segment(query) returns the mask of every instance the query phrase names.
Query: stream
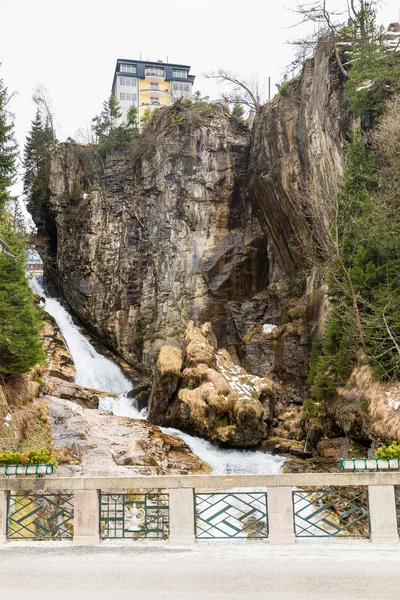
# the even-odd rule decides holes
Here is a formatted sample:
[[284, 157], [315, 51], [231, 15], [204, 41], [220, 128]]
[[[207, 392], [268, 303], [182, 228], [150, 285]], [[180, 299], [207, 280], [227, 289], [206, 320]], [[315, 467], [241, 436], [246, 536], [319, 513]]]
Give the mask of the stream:
[[[74, 361], [76, 369], [75, 383], [104, 392], [115, 393], [119, 395], [119, 399], [109, 398], [102, 398], [99, 403], [99, 410], [107, 410], [118, 416], [123, 416], [135, 419], [146, 419], [147, 415], [146, 408], [139, 412], [135, 399], [128, 398], [127, 394], [132, 387], [132, 383], [124, 374], [121, 368], [116, 363], [97, 352], [93, 346], [74, 323], [71, 316], [67, 311], [56, 299], [47, 297], [42, 286], [37, 278], [33, 277], [30, 281], [30, 285], [34, 292], [44, 299], [44, 310], [54, 318], [60, 329]], [[214, 474], [275, 474], [279, 473], [284, 462], [282, 457], [261, 451], [250, 450], [225, 449], [214, 446], [206, 440], [188, 434], [176, 429], [160, 427], [161, 431], [178, 436], [189, 446], [193, 453], [211, 466]]]

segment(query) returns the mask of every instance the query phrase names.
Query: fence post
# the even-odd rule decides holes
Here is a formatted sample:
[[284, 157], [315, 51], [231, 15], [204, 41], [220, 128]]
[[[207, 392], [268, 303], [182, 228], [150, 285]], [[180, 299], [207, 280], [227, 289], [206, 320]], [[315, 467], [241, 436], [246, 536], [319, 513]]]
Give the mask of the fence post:
[[74, 534], [73, 541], [78, 544], [83, 545], [89, 545], [99, 543], [100, 539], [99, 532], [99, 490], [76, 490], [74, 493]]
[[194, 521], [194, 490], [190, 488], [180, 488], [178, 489], [172, 489], [168, 490], [169, 496], [169, 511], [170, 529], [169, 542], [175, 544], [195, 544]]
[[396, 506], [394, 489], [394, 485], [385, 485], [383, 486], [368, 486], [368, 494], [370, 515], [371, 533], [371, 539], [373, 543], [399, 543], [399, 535], [397, 525]]
[[268, 538], [270, 543], [275, 544], [287, 544], [295, 542], [293, 512], [292, 487], [269, 487], [267, 496], [268, 506], [268, 527], [269, 531]]
[[7, 505], [8, 491], [0, 491], [0, 544], [5, 543], [6, 541], [6, 537], [7, 515]]

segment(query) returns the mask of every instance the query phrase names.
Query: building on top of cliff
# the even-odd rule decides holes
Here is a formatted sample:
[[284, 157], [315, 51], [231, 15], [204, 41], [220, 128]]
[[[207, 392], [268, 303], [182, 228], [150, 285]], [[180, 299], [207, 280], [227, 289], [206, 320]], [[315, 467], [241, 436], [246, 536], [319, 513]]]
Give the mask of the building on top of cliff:
[[193, 83], [195, 76], [189, 74], [190, 66], [164, 62], [160, 60], [155, 62], [138, 60], [117, 59], [112, 88], [112, 93], [120, 103], [122, 114], [122, 120], [126, 120], [127, 112], [132, 104], [137, 107], [139, 122], [146, 109], [155, 109], [162, 106], [168, 106], [182, 97], [189, 98], [192, 94]]

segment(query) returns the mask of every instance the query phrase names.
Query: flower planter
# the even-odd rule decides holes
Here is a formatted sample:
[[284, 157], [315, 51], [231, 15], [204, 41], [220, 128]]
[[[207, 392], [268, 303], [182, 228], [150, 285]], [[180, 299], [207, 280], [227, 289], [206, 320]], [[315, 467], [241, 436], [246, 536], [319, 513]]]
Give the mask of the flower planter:
[[0, 476], [5, 475], [5, 476], [28, 475], [34, 475], [40, 477], [46, 475], [51, 475], [55, 473], [56, 469], [55, 465], [45, 464], [32, 464], [28, 465], [18, 464], [12, 465], [0, 465]]
[[385, 458], [340, 458], [339, 461], [339, 466], [341, 470], [363, 471], [368, 470], [389, 470], [400, 469], [400, 459], [396, 458], [395, 459]]

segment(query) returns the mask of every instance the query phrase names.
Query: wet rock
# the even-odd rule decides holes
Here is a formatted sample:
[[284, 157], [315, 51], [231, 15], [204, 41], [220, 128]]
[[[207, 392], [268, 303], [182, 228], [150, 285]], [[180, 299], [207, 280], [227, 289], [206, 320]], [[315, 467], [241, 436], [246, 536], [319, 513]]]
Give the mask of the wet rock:
[[266, 451], [279, 454], [288, 454], [293, 455], [300, 458], [307, 458], [312, 456], [312, 452], [306, 450], [305, 443], [300, 441], [292, 440], [286, 438], [274, 437], [269, 437], [268, 439], [262, 442], [262, 448]]
[[46, 320], [42, 322], [41, 333], [41, 337], [47, 361], [47, 366], [46, 370], [49, 376], [71, 382], [73, 382], [76, 374], [75, 366], [71, 355], [66, 345], [60, 330], [54, 319], [46, 313]]
[[156, 365], [153, 384], [149, 399], [148, 408], [149, 421], [153, 423], [162, 423], [166, 411], [171, 398], [176, 391], [179, 383], [183, 361], [182, 357], [182, 353], [180, 349], [169, 345], [164, 345], [161, 349]]
[[68, 457], [67, 464], [60, 465], [58, 472], [62, 475], [149, 475], [203, 473], [210, 472], [210, 467], [191, 452], [188, 446], [180, 439], [174, 436], [162, 433], [158, 428], [145, 421], [115, 416], [106, 411], [94, 411], [69, 400], [48, 396], [44, 398], [48, 406], [48, 412], [54, 446], [57, 448], [60, 457]]
[[317, 450], [321, 457], [328, 459], [334, 460], [338, 460], [340, 458], [346, 458], [350, 456], [350, 446], [349, 442], [347, 438], [335, 438], [331, 439], [327, 438], [321, 440], [317, 445]]
[[184, 362], [180, 350], [169, 346], [164, 346], [157, 361], [156, 376], [149, 404], [149, 419], [155, 423], [173, 426], [207, 438], [217, 444], [242, 447], [258, 445], [266, 434], [266, 423], [272, 420], [275, 385], [270, 379], [250, 375], [243, 369], [234, 363], [226, 350], [217, 350], [217, 343], [209, 322], [199, 328], [195, 327], [193, 322], [189, 322], [185, 334]]
[[97, 409], [99, 404], [99, 400], [106, 397], [117, 398], [117, 394], [102, 392], [89, 388], [84, 387], [77, 384], [65, 381], [52, 377], [47, 377], [46, 379], [48, 387], [48, 393], [57, 397], [73, 401], [85, 407], [92, 409]]

